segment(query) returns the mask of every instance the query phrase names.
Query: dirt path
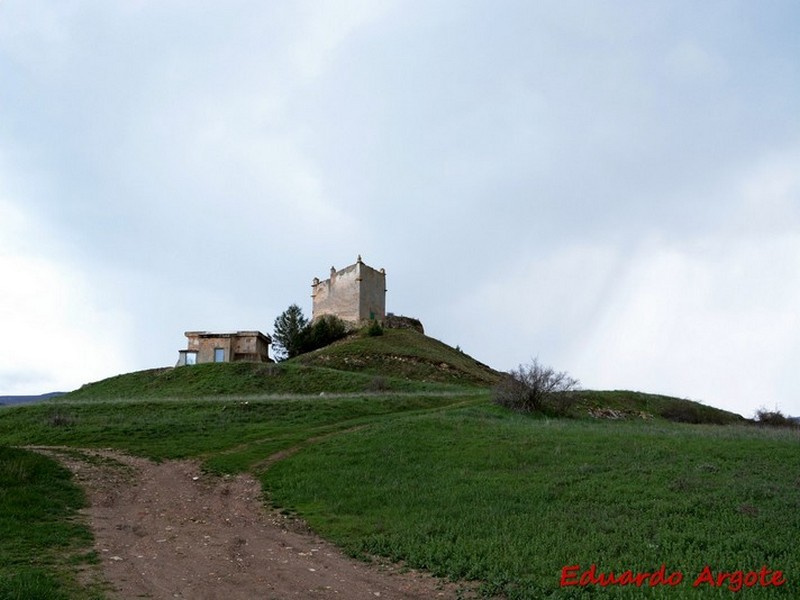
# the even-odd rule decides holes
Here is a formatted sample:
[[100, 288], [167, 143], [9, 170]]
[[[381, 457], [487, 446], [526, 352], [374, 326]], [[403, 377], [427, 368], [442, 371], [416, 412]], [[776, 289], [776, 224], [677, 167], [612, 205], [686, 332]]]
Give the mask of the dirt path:
[[297, 522], [265, 508], [259, 483], [250, 476], [216, 477], [203, 474], [197, 461], [167, 461], [160, 464], [110, 451], [35, 448], [54, 457], [70, 468], [89, 496], [90, 507], [85, 510], [94, 533], [97, 552], [101, 556], [103, 575], [116, 598], [187, 599], [287, 599], [294, 598], [399, 599], [464, 597], [458, 586], [415, 571], [403, 572], [398, 567], [369, 565], [349, 558]]

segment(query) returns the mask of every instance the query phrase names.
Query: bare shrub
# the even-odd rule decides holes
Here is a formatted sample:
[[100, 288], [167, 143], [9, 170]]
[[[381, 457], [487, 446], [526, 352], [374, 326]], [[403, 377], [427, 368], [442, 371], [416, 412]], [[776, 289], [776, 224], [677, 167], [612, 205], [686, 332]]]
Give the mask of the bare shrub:
[[797, 423], [791, 418], [786, 416], [779, 410], [770, 411], [764, 408], [761, 408], [756, 411], [755, 417], [758, 424], [775, 427], [790, 427], [797, 426]]
[[573, 399], [573, 392], [579, 389], [579, 381], [569, 376], [568, 372], [557, 372], [553, 368], [540, 364], [536, 358], [528, 365], [521, 365], [509, 372], [493, 390], [493, 401], [497, 404], [519, 412], [541, 412], [562, 415], [567, 413], [572, 404]]

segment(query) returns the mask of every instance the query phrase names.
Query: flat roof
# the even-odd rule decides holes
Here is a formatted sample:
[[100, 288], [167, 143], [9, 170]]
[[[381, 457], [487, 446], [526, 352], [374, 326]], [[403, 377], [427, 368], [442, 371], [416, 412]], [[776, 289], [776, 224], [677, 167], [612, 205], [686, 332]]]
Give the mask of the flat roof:
[[217, 338], [245, 337], [250, 336], [262, 337], [270, 341], [271, 337], [257, 330], [246, 330], [248, 331], [224, 332], [192, 331], [185, 332], [186, 337]]

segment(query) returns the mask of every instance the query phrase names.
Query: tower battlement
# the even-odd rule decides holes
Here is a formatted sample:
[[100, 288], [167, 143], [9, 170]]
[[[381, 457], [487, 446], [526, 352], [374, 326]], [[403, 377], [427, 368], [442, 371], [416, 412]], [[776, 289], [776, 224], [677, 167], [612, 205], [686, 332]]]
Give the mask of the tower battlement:
[[312, 320], [325, 315], [333, 315], [347, 322], [360, 323], [374, 319], [383, 321], [385, 314], [386, 275], [384, 268], [377, 270], [365, 264], [359, 255], [356, 263], [340, 270], [331, 267], [330, 277], [324, 281], [314, 278], [312, 285]]

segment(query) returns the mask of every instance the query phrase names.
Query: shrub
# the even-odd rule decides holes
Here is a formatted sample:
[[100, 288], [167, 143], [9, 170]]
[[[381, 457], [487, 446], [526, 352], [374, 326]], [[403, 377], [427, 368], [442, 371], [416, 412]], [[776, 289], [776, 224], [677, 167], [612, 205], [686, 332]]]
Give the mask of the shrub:
[[326, 346], [346, 336], [348, 332], [346, 324], [339, 318], [333, 315], [324, 315], [311, 323], [303, 332], [300, 347], [300, 353], [309, 352]]
[[765, 408], [761, 408], [756, 411], [756, 420], [758, 424], [775, 427], [790, 427], [797, 426], [797, 423], [790, 417], [785, 416], [780, 410], [769, 411]]
[[367, 330], [367, 335], [371, 337], [382, 336], [384, 332], [382, 326], [378, 320], [372, 319]]
[[681, 423], [698, 424], [704, 422], [696, 406], [688, 403], [676, 403], [668, 406], [661, 411], [661, 416], [670, 421]]
[[536, 412], [563, 415], [569, 411], [574, 399], [572, 392], [578, 389], [579, 381], [571, 377], [565, 372], [557, 372], [552, 368], [540, 364], [535, 358], [530, 365], [521, 365], [515, 369], [511, 370], [493, 390], [493, 401], [497, 404], [519, 412]]

